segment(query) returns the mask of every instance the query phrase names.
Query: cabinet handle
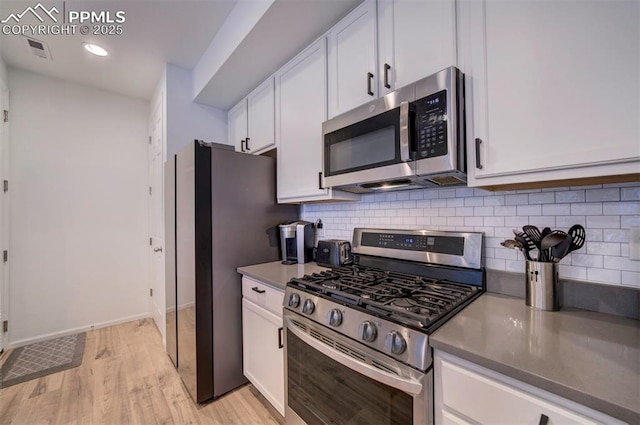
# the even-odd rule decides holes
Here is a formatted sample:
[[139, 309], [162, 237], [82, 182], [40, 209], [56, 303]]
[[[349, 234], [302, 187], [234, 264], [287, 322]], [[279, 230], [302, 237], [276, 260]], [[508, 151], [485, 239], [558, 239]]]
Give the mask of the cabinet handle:
[[391, 86], [389, 83], [389, 71], [391, 68], [391, 66], [385, 63], [384, 66], [384, 87], [385, 87], [390, 90]]
[[372, 91], [372, 81], [374, 76], [372, 73], [368, 72], [367, 75], [367, 92], [370, 96], [374, 96], [374, 94]]
[[481, 138], [476, 138], [475, 140], [476, 168], [478, 169], [482, 169], [483, 167], [481, 163], [480, 156], [480, 146], [482, 142]]
[[266, 292], [266, 290], [261, 290], [257, 287], [253, 287], [252, 290], [257, 293], [262, 294]]
[[322, 187], [322, 172], [318, 172], [318, 186], [320, 190], [321, 190], [325, 189]]
[[284, 347], [283, 340], [283, 327], [280, 327], [278, 330], [278, 348], [280, 349]]
[[245, 146], [247, 151], [250, 151], [249, 145], [249, 141], [250, 139], [251, 138], [247, 137], [245, 142]]
[[544, 414], [541, 414], [539, 422], [539, 425], [547, 425], [549, 420], [549, 417]]
[[246, 142], [245, 140], [241, 140], [241, 152], [246, 152], [245, 147], [244, 147]]

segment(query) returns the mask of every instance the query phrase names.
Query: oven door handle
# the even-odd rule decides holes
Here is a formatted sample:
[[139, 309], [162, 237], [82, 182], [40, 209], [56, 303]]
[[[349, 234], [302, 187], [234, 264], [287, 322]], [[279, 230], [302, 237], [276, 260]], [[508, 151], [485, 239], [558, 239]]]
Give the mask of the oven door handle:
[[410, 150], [409, 119], [409, 101], [402, 101], [400, 105], [400, 126], [399, 130], [400, 140], [400, 149], [401, 161], [406, 162], [411, 160]]
[[374, 380], [409, 394], [414, 395], [418, 395], [422, 390], [422, 385], [421, 383], [397, 376], [381, 370], [370, 365], [361, 362], [345, 354], [335, 350], [320, 342], [295, 326], [287, 324], [287, 329], [308, 345], [330, 358], [350, 369]]

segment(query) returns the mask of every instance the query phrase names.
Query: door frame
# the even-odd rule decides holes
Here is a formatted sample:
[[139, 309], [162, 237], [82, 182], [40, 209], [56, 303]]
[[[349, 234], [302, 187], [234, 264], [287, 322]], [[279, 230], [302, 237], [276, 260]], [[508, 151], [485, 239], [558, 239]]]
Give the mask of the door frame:
[[[148, 199], [148, 220], [149, 252], [148, 260], [149, 290], [153, 290], [153, 295], [149, 297], [149, 308], [150, 314], [162, 336], [162, 343], [166, 346], [165, 312], [164, 287], [164, 252], [158, 253], [154, 252], [155, 248], [164, 250], [164, 201], [164, 187], [163, 180], [164, 170], [165, 134], [163, 93], [161, 93], [157, 101], [151, 105], [151, 112], [149, 124], [149, 139], [147, 161], [149, 187], [153, 187], [153, 196], [160, 196], [160, 212], [153, 212], [154, 203], [150, 195]], [[157, 147], [158, 165], [159, 169], [155, 172], [160, 176], [156, 188], [153, 180], [155, 174], [153, 168], [155, 155], [154, 142], [154, 128], [160, 121], [160, 139]], [[160, 242], [154, 237], [153, 214], [160, 214], [159, 227], [158, 233], [162, 235]], [[159, 267], [158, 274], [153, 273], [154, 267]], [[158, 282], [153, 281], [157, 275]], [[158, 260], [157, 255], [161, 257], [157, 265]]]
[[[10, 346], [9, 342], [10, 331], [5, 333], [2, 328], [3, 321], [9, 319], [9, 262], [5, 262], [0, 258], [0, 353]], [[10, 242], [10, 192], [5, 192], [0, 188], [0, 221], [0, 251], [9, 250]], [[9, 122], [6, 123], [2, 122], [0, 129], [0, 180], [9, 180], [9, 172], [10, 168], [9, 155], [10, 150], [9, 135]], [[0, 111], [9, 110], [9, 92], [7, 87], [0, 81]]]

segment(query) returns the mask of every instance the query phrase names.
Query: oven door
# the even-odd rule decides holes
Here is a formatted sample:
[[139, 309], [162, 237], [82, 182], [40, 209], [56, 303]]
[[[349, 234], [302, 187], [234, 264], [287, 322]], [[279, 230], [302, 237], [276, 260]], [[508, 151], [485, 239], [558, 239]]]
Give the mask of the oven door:
[[407, 88], [370, 102], [323, 123], [323, 169], [324, 177], [322, 182], [324, 187], [361, 189], [366, 192], [369, 185], [376, 189], [375, 183], [404, 181], [409, 182], [415, 176], [415, 168], [412, 159], [412, 137], [410, 117], [410, 103], [413, 99], [415, 91], [411, 88]]
[[433, 424], [432, 370], [423, 373], [354, 341], [340, 335], [285, 308], [284, 312], [285, 330], [285, 384], [285, 415], [286, 423], [290, 425], [306, 424], [311, 425], [339, 424], [386, 425]]

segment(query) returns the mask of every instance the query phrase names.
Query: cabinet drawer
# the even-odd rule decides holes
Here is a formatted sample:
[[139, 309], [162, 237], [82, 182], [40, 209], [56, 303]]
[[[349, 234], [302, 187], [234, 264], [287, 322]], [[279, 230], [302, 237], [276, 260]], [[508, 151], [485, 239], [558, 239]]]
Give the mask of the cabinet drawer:
[[251, 278], [243, 276], [242, 281], [242, 291], [243, 297], [281, 317], [282, 317], [282, 309], [284, 297], [284, 291], [279, 290]]
[[597, 422], [547, 401], [484, 376], [442, 360], [442, 402], [445, 407], [456, 411], [473, 420], [483, 424], [538, 424], [542, 415], [548, 416], [548, 425], [569, 424], [596, 424]]

